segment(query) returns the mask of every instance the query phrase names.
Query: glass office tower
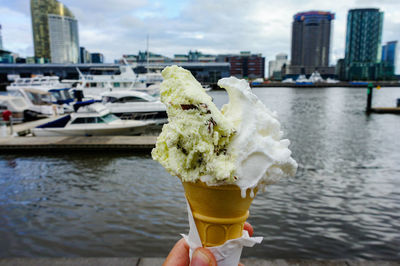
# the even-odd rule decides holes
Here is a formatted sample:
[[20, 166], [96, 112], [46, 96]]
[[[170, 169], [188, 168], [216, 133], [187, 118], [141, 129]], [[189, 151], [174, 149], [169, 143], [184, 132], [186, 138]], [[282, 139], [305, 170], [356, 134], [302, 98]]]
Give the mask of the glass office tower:
[[383, 62], [387, 62], [391, 65], [395, 66], [396, 62], [397, 52], [397, 41], [389, 41], [391, 42], [387, 42], [385, 46], [384, 44], [382, 47], [382, 60]]
[[[77, 21], [71, 11], [61, 3], [56, 0], [31, 0], [31, 8], [32, 24], [34, 45], [35, 57], [44, 59], [45, 62], [66, 63], [77, 63], [79, 60], [79, 45]], [[52, 55], [55, 57], [53, 61]]]
[[364, 80], [379, 79], [379, 73], [377, 73], [377, 64], [379, 64], [381, 59], [381, 42], [383, 19], [383, 12], [380, 12], [379, 9], [373, 8], [369, 8], [365, 9], [353, 9], [348, 12], [345, 53], [345, 65], [346, 79], [351, 80]]

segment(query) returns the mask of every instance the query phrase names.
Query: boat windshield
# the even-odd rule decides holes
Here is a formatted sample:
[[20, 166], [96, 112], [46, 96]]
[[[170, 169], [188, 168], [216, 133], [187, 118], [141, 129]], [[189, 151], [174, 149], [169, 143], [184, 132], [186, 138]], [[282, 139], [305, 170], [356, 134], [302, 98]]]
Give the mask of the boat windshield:
[[115, 115], [111, 114], [108, 114], [101, 117], [101, 119], [105, 121], [107, 123], [109, 123], [118, 119]]
[[8, 92], [8, 95], [18, 97], [24, 97], [22, 93], [20, 91], [16, 90], [12, 90]]
[[69, 92], [68, 90], [53, 90], [55, 91], [51, 91], [52, 96], [54, 96], [57, 101], [63, 101], [71, 99], [73, 99], [73, 98]]
[[47, 105], [52, 103], [52, 99], [51, 94], [45, 94], [37, 93], [29, 91], [26, 91], [26, 93], [28, 97], [31, 101], [33, 104], [38, 105]]
[[138, 102], [155, 102], [156, 100], [156, 98], [151, 96], [147, 94], [143, 94], [139, 96], [126, 96], [118, 98], [117, 97], [109, 96], [103, 96], [102, 102], [104, 103], [102, 104], [109, 103], [119, 103]]

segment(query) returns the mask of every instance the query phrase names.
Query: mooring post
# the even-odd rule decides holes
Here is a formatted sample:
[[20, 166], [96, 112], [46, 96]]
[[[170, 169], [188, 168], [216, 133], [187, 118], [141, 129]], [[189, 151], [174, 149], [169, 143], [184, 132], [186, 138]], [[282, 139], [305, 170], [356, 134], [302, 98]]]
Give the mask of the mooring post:
[[367, 103], [366, 112], [369, 113], [370, 113], [372, 108], [371, 109], [372, 104], [373, 90], [373, 83], [369, 83], [367, 89]]

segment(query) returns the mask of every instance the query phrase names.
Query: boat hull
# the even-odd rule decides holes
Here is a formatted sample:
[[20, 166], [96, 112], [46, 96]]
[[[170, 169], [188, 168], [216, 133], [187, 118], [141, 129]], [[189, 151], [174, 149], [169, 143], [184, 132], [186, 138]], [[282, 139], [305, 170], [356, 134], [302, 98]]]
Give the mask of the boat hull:
[[141, 125], [130, 126], [126, 125], [116, 126], [104, 128], [33, 128], [32, 132], [34, 136], [42, 137], [49, 136], [112, 136], [119, 135], [123, 136], [136, 135], [142, 134], [147, 128], [151, 124], [145, 123]]

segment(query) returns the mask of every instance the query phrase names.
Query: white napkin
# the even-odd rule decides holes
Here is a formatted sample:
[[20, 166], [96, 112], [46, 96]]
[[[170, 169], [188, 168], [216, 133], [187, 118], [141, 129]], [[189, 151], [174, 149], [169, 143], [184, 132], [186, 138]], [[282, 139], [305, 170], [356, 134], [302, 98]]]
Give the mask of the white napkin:
[[[243, 229], [243, 235], [239, 238], [226, 241], [223, 245], [212, 247], [207, 247], [214, 255], [216, 259], [218, 266], [227, 266], [238, 265], [243, 247], [252, 247], [257, 243], [261, 243], [263, 237], [250, 237], [247, 231]], [[190, 229], [188, 235], [182, 235], [190, 247], [190, 258], [192, 258], [192, 255], [195, 249], [202, 246], [199, 234], [196, 227], [190, 206], [186, 199], [188, 215]]]

